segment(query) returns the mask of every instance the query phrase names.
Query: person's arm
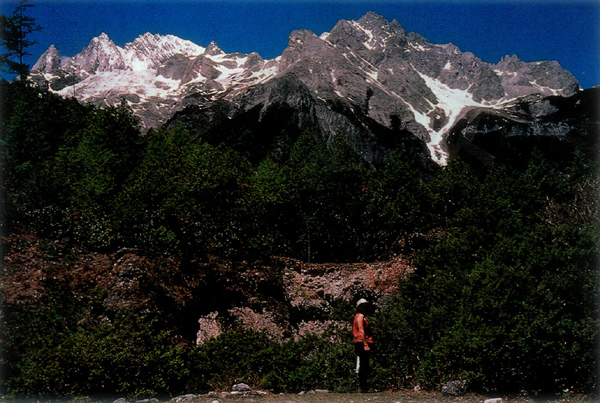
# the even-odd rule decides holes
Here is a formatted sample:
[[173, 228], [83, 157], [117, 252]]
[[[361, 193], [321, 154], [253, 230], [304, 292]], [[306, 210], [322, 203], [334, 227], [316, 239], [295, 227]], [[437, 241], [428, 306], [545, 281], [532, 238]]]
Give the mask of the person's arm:
[[369, 351], [370, 349], [369, 345], [368, 345], [366, 336], [364, 328], [364, 315], [359, 315], [358, 320], [358, 329], [363, 341], [365, 351]]

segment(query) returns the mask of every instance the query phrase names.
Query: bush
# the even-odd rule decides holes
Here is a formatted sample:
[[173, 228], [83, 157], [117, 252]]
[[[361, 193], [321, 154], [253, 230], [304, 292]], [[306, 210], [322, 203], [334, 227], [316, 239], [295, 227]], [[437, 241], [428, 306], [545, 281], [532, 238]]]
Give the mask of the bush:
[[[455, 193], [445, 235], [416, 255], [416, 269], [401, 286], [401, 298], [384, 317], [383, 325], [393, 345], [406, 353], [400, 356], [394, 373], [398, 374], [405, 370], [413, 376], [412, 382], [427, 388], [436, 388], [445, 381], [459, 378], [469, 382], [471, 388], [482, 391], [518, 392], [522, 390], [551, 393], [566, 389], [589, 392], [595, 388], [595, 339], [598, 327], [598, 273], [594, 266], [598, 259], [599, 241], [597, 231], [598, 200], [581, 195], [581, 178], [572, 178], [536, 165], [523, 174], [495, 172], [476, 180], [465, 196]], [[453, 174], [451, 169], [441, 178], [455, 184], [458, 180], [444, 177]], [[388, 357], [388, 368], [393, 368], [393, 357]], [[597, 187], [588, 187], [588, 192], [597, 192]], [[395, 336], [390, 326], [399, 330]], [[580, 211], [588, 211], [584, 218]]]
[[264, 333], [240, 330], [230, 330], [196, 348], [192, 354], [193, 376], [191, 380], [192, 389], [205, 391], [214, 390], [228, 390], [234, 384], [242, 382], [255, 386], [259, 384], [261, 375], [269, 371], [271, 365], [271, 359], [275, 345]]
[[353, 372], [354, 358], [353, 346], [348, 343], [340, 345], [324, 337], [312, 335], [304, 337], [296, 341], [289, 341], [282, 344], [274, 358], [274, 367], [271, 372], [267, 374], [262, 383], [264, 387], [275, 390], [292, 391], [304, 391], [318, 389], [326, 389], [339, 392], [346, 392], [356, 389], [357, 383], [356, 376]]
[[[19, 319], [32, 319], [20, 327], [10, 321], [6, 347], [9, 359], [9, 375], [6, 385], [6, 391], [17, 396], [74, 396], [101, 396], [117, 394], [133, 396], [152, 396], [182, 392], [189, 373], [185, 350], [172, 344], [169, 332], [156, 328], [156, 322], [142, 315], [119, 313], [114, 319], [100, 318], [87, 320], [74, 330], [52, 321], [60, 321], [59, 317], [40, 317], [36, 312], [29, 315], [20, 314]], [[43, 330], [37, 325], [44, 325]]]
[[323, 388], [342, 392], [355, 389], [356, 384], [355, 375], [352, 370], [354, 363], [353, 345], [347, 343], [340, 345], [320, 336], [309, 336], [296, 340], [290, 340], [280, 344], [270, 339], [263, 333], [239, 329], [228, 331], [196, 348], [193, 354], [193, 368], [190, 384], [192, 390], [228, 390], [235, 383], [244, 382], [253, 387], [277, 391], [304, 391], [319, 388]]

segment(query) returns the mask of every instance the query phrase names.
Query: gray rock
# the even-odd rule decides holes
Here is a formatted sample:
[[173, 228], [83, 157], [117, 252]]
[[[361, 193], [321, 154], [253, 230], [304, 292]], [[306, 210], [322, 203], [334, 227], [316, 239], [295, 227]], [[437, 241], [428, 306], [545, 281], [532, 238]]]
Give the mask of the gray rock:
[[223, 329], [218, 317], [218, 313], [216, 311], [201, 317], [198, 321], [199, 323], [199, 330], [197, 334], [196, 343], [197, 345], [201, 345], [210, 339], [214, 338], [218, 336], [222, 333]]
[[61, 61], [60, 57], [59, 52], [55, 46], [51, 45], [42, 55], [34, 65], [31, 70], [33, 72], [52, 72], [60, 69], [61, 65]]
[[157, 74], [163, 77], [173, 79], [181, 79], [188, 70], [192, 62], [191, 58], [187, 57], [183, 55], [174, 55], [166, 60], [159, 66], [157, 68]]
[[119, 70], [126, 70], [128, 66], [122, 56], [118, 48], [110, 38], [104, 32], [101, 35], [92, 39], [87, 47], [85, 47], [82, 51], [67, 62], [65, 68], [67, 70], [71, 69], [81, 71], [87, 74], [93, 74], [110, 71]]
[[232, 391], [237, 392], [250, 392], [251, 390], [251, 389], [248, 384], [243, 383], [239, 383], [232, 386]]
[[187, 403], [192, 402], [198, 398], [200, 396], [192, 394], [187, 394], [185, 395], [179, 396], [172, 399], [171, 402], [174, 403]]
[[562, 68], [558, 62], [554, 61], [530, 62], [527, 63], [520, 60], [516, 54], [511, 56], [505, 56], [494, 68], [498, 73], [502, 80], [502, 84], [509, 96], [520, 96], [532, 93], [541, 93], [545, 95], [555, 95], [570, 96], [579, 91], [579, 85], [577, 81], [570, 72]]
[[215, 41], [211, 41], [209, 45], [206, 49], [204, 53], [204, 55], [214, 56], [224, 54], [225, 52], [219, 48]]
[[457, 397], [463, 395], [466, 391], [466, 382], [463, 380], [454, 380], [446, 383], [442, 386], [441, 391], [444, 396], [448, 396]]

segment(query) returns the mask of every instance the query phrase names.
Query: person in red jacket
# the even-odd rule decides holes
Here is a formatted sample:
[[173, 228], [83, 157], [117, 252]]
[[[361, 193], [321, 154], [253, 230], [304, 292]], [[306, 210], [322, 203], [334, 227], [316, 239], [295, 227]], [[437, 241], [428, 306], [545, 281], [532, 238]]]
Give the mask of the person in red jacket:
[[369, 302], [365, 299], [360, 299], [357, 303], [356, 308], [357, 312], [354, 318], [353, 325], [353, 330], [355, 351], [358, 357], [358, 362], [359, 386], [361, 392], [368, 392], [368, 380], [370, 372], [370, 359], [373, 343], [373, 337], [369, 323], [365, 315]]

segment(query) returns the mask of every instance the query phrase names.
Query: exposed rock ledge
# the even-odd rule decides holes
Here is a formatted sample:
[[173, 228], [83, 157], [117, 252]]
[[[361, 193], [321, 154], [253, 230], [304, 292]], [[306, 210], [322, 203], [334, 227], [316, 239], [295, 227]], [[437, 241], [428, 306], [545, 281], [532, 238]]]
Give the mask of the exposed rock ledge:
[[[278, 305], [268, 301], [258, 301], [250, 299], [250, 306], [233, 307], [225, 313], [215, 311], [203, 316], [199, 320], [199, 331], [197, 337], [197, 344], [202, 344], [207, 340], [220, 334], [228, 327], [242, 327], [247, 329], [264, 331], [275, 339], [280, 340], [290, 337], [295, 338], [310, 334], [332, 334], [349, 331], [350, 320], [332, 320], [332, 311], [341, 304], [351, 308], [355, 300], [365, 296], [374, 300], [381, 307], [398, 292], [399, 283], [411, 269], [408, 262], [405, 258], [398, 257], [392, 260], [371, 263], [323, 264], [309, 264], [286, 258], [276, 258], [283, 267], [281, 274], [281, 282], [273, 284], [275, 293], [284, 296]], [[253, 273], [247, 272], [245, 278], [251, 278]], [[255, 279], [259, 282], [264, 279]]]
[[111, 253], [90, 252], [59, 241], [44, 240], [31, 235], [21, 234], [5, 238], [4, 270], [1, 277], [6, 306], [34, 307], [41, 306], [58, 290], [63, 290], [77, 301], [101, 307], [94, 314], [106, 319], [116, 312], [124, 310], [153, 314], [162, 319], [166, 329], [180, 330], [178, 335], [190, 342], [202, 343], [228, 329], [240, 328], [264, 331], [275, 340], [297, 338], [307, 334], [325, 334], [334, 338], [348, 334], [356, 300], [365, 297], [372, 300], [377, 308], [384, 308], [386, 304], [398, 291], [399, 283], [411, 269], [407, 258], [399, 257], [382, 262], [337, 264], [307, 264], [294, 259], [275, 257], [264, 263], [234, 262], [212, 258], [205, 262], [190, 262], [186, 265], [163, 256], [149, 256], [132, 249], [124, 249]]

